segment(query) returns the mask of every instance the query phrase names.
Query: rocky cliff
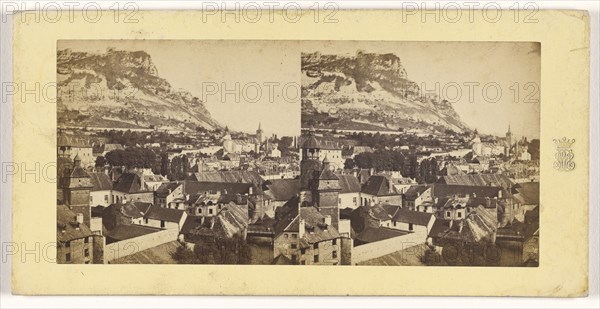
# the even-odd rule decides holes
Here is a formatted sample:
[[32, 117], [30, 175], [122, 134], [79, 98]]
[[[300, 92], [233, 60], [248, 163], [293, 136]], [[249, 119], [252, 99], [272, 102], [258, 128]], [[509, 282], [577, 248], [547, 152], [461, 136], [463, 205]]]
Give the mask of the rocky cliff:
[[434, 95], [426, 96], [422, 95], [419, 85], [409, 79], [408, 75], [399, 57], [393, 54], [376, 54], [359, 51], [353, 56], [323, 55], [319, 53], [304, 53], [301, 60], [302, 78], [302, 126], [328, 127], [337, 129], [390, 130], [405, 130], [416, 129], [427, 132], [444, 132], [447, 128], [461, 133], [470, 129], [463, 122], [450, 103]]
[[106, 53], [100, 54], [81, 52], [74, 52], [69, 49], [59, 50], [57, 56], [57, 81], [58, 85], [57, 104], [59, 125], [128, 128], [159, 128], [175, 130], [193, 129], [199, 126], [209, 129], [221, 126], [212, 117], [201, 100], [185, 90], [173, 88], [169, 82], [161, 77], [149, 54], [143, 51], [122, 51], [108, 48]]

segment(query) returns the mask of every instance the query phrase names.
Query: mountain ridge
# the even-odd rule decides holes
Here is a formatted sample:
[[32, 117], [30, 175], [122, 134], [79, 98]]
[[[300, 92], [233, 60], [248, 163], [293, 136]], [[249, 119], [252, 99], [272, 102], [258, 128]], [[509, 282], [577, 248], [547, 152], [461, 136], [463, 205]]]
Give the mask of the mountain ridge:
[[126, 51], [109, 48], [105, 53], [74, 52], [69, 49], [59, 50], [57, 54], [57, 84], [58, 88], [57, 105], [59, 124], [98, 127], [135, 128], [158, 128], [176, 130], [188, 129], [192, 130], [199, 126], [208, 129], [221, 128], [220, 124], [212, 117], [202, 101], [185, 89], [174, 89], [167, 80], [159, 76], [159, 72], [150, 55], [144, 51]]
[[325, 55], [318, 52], [310, 53], [302, 53], [301, 60], [302, 82], [302, 127], [314, 126], [329, 127], [336, 129], [361, 129], [391, 131], [413, 129], [419, 129], [431, 132], [443, 132], [448, 129], [458, 132], [463, 132], [471, 130], [462, 120], [449, 102], [434, 95], [423, 96], [418, 84], [410, 80], [400, 58], [394, 54], [388, 53], [384, 54], [368, 53], [360, 50], [353, 56]]

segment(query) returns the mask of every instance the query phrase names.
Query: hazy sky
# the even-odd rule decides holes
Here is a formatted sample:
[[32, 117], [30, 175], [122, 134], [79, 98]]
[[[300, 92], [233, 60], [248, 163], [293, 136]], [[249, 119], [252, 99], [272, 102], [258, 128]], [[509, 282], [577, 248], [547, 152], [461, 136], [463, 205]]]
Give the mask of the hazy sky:
[[[465, 123], [483, 133], [504, 135], [509, 124], [515, 136], [539, 137], [540, 48], [538, 43], [516, 42], [397, 42], [362, 41], [192, 41], [132, 40], [126, 41], [60, 41], [58, 48], [70, 48], [74, 51], [105, 52], [108, 46], [124, 50], [144, 50], [150, 54], [160, 76], [169, 81], [174, 88], [182, 88], [205, 100], [207, 107], [215, 119], [235, 130], [254, 132], [260, 120], [267, 134], [289, 135], [299, 134], [300, 122], [300, 53], [319, 51], [323, 54], [343, 54], [354, 55], [358, 49], [375, 53], [393, 53], [400, 58], [410, 80], [418, 83], [424, 92], [435, 93], [450, 101]], [[233, 93], [238, 93], [239, 103], [235, 103], [236, 97]]]

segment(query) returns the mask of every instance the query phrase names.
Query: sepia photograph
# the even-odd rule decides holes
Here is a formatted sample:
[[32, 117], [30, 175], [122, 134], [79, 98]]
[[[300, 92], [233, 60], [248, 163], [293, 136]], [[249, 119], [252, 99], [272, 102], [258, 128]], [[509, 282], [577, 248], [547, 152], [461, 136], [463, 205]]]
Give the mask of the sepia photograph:
[[1, 307], [44, 306], [80, 307], [85, 305], [167, 307], [303, 307], [309, 300], [328, 308], [485, 306], [493, 296], [496, 306], [540, 305], [551, 297], [563, 304], [579, 307], [597, 299], [597, 191], [597, 162], [590, 160], [597, 151], [597, 123], [587, 118], [598, 114], [596, 83], [597, 39], [592, 28], [598, 17], [582, 9], [535, 9], [535, 2], [459, 9], [404, 2], [402, 8], [388, 9], [393, 3], [367, 5], [301, 2], [281, 7], [252, 3], [202, 3], [202, 7], [186, 2], [187, 10], [150, 8], [148, 3], [102, 3], [103, 9], [76, 8], [53, 15], [11, 5], [2, 38], [13, 42], [2, 56], [3, 98], [0, 135], [9, 145], [0, 149], [2, 170], [2, 219]]
[[[540, 45], [536, 43], [403, 42], [217, 41], [59, 41], [57, 55], [57, 156], [59, 180], [57, 184], [57, 262], [71, 264], [223, 264], [437, 266], [539, 266], [539, 167]], [[241, 56], [260, 48], [255, 58]], [[278, 117], [267, 117], [276, 109]]]

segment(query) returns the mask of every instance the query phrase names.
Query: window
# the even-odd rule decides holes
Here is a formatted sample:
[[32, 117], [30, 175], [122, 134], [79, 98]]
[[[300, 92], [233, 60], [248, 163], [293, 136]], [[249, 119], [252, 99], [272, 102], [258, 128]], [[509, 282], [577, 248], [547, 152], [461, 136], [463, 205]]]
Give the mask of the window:
[[71, 255], [72, 254], [68, 253], [66, 255], [66, 261], [69, 262], [71, 261]]
[[176, 203], [176, 209], [180, 209], [179, 208], [180, 203]]
[[144, 219], [146, 225], [147, 224], [149, 223], [149, 219], [147, 218]]
[[452, 214], [448, 211], [446, 214], [447, 217], [450, 217], [451, 215]]
[[70, 241], [67, 241], [65, 244], [66, 249], [67, 248], [70, 248]]
[[213, 210], [211, 207], [209, 210], [209, 214], [213, 214]]
[[163, 228], [165, 227], [165, 221], [163, 220], [161, 220], [160, 227]]
[[85, 237], [84, 239], [84, 243], [87, 243], [85, 244], [89, 243], [89, 237]]
[[93, 204], [93, 197], [94, 196], [90, 195], [90, 203]]
[[397, 226], [397, 222], [395, 220], [391, 221], [393, 222], [393, 226], [396, 227]]
[[313, 246], [314, 249], [318, 249], [318, 243], [315, 243]]
[[304, 260], [302, 260], [301, 263], [301, 265], [306, 265], [306, 261]]
[[413, 231], [413, 223], [409, 223], [409, 231]]
[[297, 261], [297, 256], [294, 254], [292, 254], [291, 259], [292, 263], [294, 263], [294, 265]]
[[297, 244], [291, 244], [291, 249], [297, 249]]
[[357, 198], [355, 197], [353, 197], [353, 202], [356, 206], [357, 200]]
[[332, 245], [336, 245], [337, 243], [337, 239], [333, 239], [332, 241]]
[[89, 249], [85, 249], [84, 251], [84, 255], [85, 257], [89, 257]]
[[284, 235], [285, 238], [288, 238], [289, 236], [286, 232]]
[[337, 258], [337, 251], [332, 251], [332, 256], [333, 258]]
[[457, 215], [458, 218], [461, 218], [462, 213], [460, 212], [458, 212]]
[[296, 239], [298, 236], [296, 233], [292, 233], [292, 238]]
[[202, 214], [202, 209], [200, 208], [198, 208], [198, 214]]
[[109, 200], [108, 195], [104, 195], [104, 199], [107, 204]]
[[315, 255], [314, 256], [314, 262], [317, 263], [319, 262], [319, 255], [317, 254]]
[[305, 254], [305, 249], [303, 248], [300, 250], [301, 254]]

